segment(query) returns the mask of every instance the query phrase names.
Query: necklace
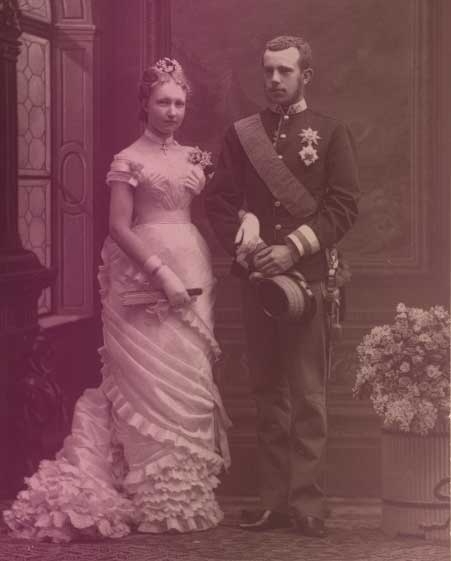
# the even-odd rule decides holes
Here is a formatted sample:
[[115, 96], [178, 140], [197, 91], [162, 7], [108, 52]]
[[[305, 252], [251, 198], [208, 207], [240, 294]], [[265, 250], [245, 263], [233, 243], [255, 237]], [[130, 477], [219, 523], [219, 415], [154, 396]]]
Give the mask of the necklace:
[[144, 130], [144, 135], [152, 142], [159, 145], [161, 150], [166, 156], [170, 146], [176, 144], [176, 142], [172, 136], [165, 138], [162, 137], [147, 128]]

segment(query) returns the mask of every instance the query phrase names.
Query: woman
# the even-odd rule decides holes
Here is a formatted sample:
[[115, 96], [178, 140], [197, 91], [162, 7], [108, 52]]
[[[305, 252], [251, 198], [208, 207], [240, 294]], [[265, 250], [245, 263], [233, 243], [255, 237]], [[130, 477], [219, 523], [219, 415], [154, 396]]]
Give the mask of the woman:
[[[226, 432], [229, 422], [212, 377], [212, 365], [220, 351], [214, 338], [212, 313], [214, 280], [207, 245], [190, 219], [190, 205], [193, 197], [201, 192], [206, 181], [202, 165], [209, 162], [204, 152], [177, 144], [173, 136], [183, 121], [189, 87], [180, 63], [165, 57], [144, 73], [139, 92], [142, 116], [146, 123], [145, 132], [138, 140], [115, 156], [106, 179], [111, 189], [110, 232], [102, 251], [103, 264], [99, 273], [103, 311], [104, 346], [100, 351], [103, 362], [103, 381], [100, 388], [87, 390], [77, 402], [71, 434], [54, 461], [43, 461], [37, 473], [27, 481], [28, 489], [21, 492], [10, 510], [3, 513], [6, 522], [19, 537], [66, 541], [85, 533], [116, 537], [126, 535], [133, 527], [143, 532], [188, 531], [203, 530], [217, 525], [223, 516], [213, 494], [219, 471], [230, 464]], [[202, 293], [195, 299], [187, 291], [193, 288]]]

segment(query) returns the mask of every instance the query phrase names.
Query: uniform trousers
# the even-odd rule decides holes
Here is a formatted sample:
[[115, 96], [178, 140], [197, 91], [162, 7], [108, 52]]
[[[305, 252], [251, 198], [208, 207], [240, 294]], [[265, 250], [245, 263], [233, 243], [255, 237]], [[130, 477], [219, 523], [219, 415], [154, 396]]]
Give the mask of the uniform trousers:
[[325, 310], [323, 298], [323, 282], [309, 283], [316, 299], [317, 308], [315, 316], [305, 323], [276, 320], [266, 314], [258, 301], [255, 289], [249, 281], [243, 281], [242, 305], [251, 382], [257, 407], [258, 464], [260, 498], [263, 508], [303, 516], [324, 517], [324, 493], [320, 485], [327, 433], [326, 391], [327, 339]]

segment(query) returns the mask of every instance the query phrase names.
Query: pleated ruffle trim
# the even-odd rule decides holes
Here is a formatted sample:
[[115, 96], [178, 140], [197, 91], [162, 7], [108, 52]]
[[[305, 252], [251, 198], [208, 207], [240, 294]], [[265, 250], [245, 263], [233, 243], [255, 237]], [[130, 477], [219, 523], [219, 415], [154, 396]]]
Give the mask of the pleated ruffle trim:
[[142, 532], [157, 533], [174, 530], [180, 532], [184, 532], [204, 530], [218, 525], [223, 516], [214, 496], [214, 490], [219, 482], [218, 478], [212, 474], [206, 464], [192, 457], [175, 449], [171, 457], [166, 456], [154, 464], [147, 465], [143, 471], [136, 470], [129, 473], [124, 483], [127, 488], [133, 492], [133, 504], [139, 515], [138, 531]]
[[37, 472], [31, 477], [26, 479], [27, 489], [20, 492], [10, 509], [3, 512], [4, 521], [11, 530], [14, 537], [33, 540], [44, 540], [59, 543], [67, 542], [86, 537], [121, 538], [135, 529], [140, 532], [159, 533], [170, 531], [182, 532], [201, 531], [217, 526], [224, 516], [215, 499], [213, 489], [218, 485], [218, 479], [191, 457], [175, 452], [172, 457], [165, 457], [153, 465], [146, 466], [144, 479], [135, 472], [132, 478], [136, 483], [123, 484], [128, 492], [122, 493], [91, 477], [81, 469], [72, 465], [64, 458], [42, 461]]
[[[151, 423], [134, 411], [121, 395], [112, 378], [107, 378], [98, 390], [90, 390], [80, 400], [93, 399], [93, 392], [101, 392], [112, 402], [115, 412], [128, 426], [133, 427], [143, 435], [162, 443], [162, 449], [167, 448], [167, 452], [157, 460], [151, 460], [131, 469], [126, 464], [119, 444], [112, 442], [109, 462], [111, 473], [103, 479], [94, 476], [97, 452], [99, 465], [106, 460], [94, 443], [90, 448], [86, 438], [67, 438], [56, 460], [44, 460], [35, 474], [25, 480], [28, 489], [21, 491], [9, 510], [4, 511], [3, 518], [15, 537], [56, 542], [67, 542], [87, 536], [92, 537], [119, 538], [134, 531], [157, 533], [171, 531], [183, 532], [204, 530], [217, 526], [223, 516], [213, 493], [219, 481], [217, 476], [225, 464], [221, 456]], [[98, 418], [88, 418], [89, 408], [78, 408], [84, 412], [86, 436], [99, 431]], [[76, 445], [85, 442], [81, 448]]]
[[20, 492], [17, 498], [9, 510], [4, 511], [3, 518], [15, 537], [27, 539], [67, 542], [82, 536], [100, 536], [118, 538], [128, 534], [136, 516], [131, 501], [121, 495], [114, 489], [91, 477], [80, 468], [72, 465], [64, 458], [51, 461], [47, 460], [42, 461], [37, 472], [32, 477], [24, 479], [28, 488]]
[[[104, 375], [104, 379], [101, 387], [104, 392], [112, 403], [115, 413], [128, 425], [135, 428], [141, 435], [149, 437], [163, 444], [167, 443], [171, 444], [174, 448], [181, 450], [188, 455], [197, 457], [199, 461], [207, 464], [211, 473], [218, 475], [223, 467], [228, 467], [230, 464], [227, 448], [226, 462], [220, 454], [201, 446], [195, 442], [188, 439], [181, 434], [176, 434], [151, 422], [137, 411], [132, 406], [125, 398], [115, 383], [112, 375], [105, 375], [108, 371], [108, 364], [106, 361], [102, 369]], [[104, 361], [109, 359], [106, 358], [107, 354], [101, 348], [100, 352]], [[143, 478], [146, 474], [143, 471]]]

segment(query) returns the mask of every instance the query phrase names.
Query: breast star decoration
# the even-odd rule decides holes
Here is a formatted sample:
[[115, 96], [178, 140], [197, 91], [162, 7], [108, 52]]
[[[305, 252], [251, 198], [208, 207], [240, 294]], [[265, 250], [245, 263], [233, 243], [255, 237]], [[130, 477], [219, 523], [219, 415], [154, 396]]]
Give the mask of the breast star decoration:
[[299, 135], [303, 144], [302, 148], [298, 153], [302, 160], [306, 166], [310, 166], [319, 159], [318, 153], [316, 148], [321, 137], [319, 136], [318, 131], [314, 130], [310, 127], [306, 129], [302, 129], [302, 131]]

